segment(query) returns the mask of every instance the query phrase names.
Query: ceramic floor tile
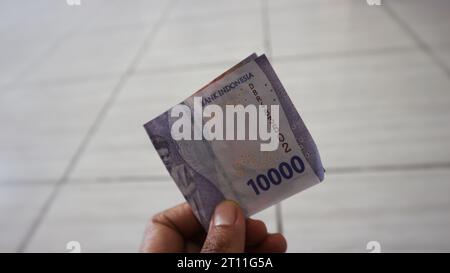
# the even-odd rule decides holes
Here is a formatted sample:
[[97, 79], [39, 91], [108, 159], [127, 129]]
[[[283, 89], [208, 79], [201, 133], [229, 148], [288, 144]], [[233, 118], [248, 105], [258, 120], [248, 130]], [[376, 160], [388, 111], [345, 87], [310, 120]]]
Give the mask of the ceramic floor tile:
[[[0, 4], [0, 15], [2, 19], [0, 23], [0, 31], [3, 39], [28, 39], [30, 43], [35, 39], [39, 39], [61, 35], [72, 29], [73, 26], [83, 26], [87, 17], [93, 13], [93, 9], [71, 7], [64, 1], [34, 0], [36, 1], [2, 1]], [[90, 0], [89, 3], [99, 2]]]
[[435, 44], [450, 43], [450, 34], [449, 36], [450, 21], [448, 15], [450, 12], [450, 2], [446, 0], [432, 0], [428, 1], [412, 0], [398, 0], [396, 1], [389, 1], [387, 2], [397, 16], [415, 33], [425, 42], [433, 45]]
[[60, 178], [86, 133], [98, 114], [116, 82], [112, 81], [104, 82], [68, 85], [23, 87], [10, 90], [5, 94], [1, 94], [0, 107], [0, 121], [2, 125], [2, 132], [0, 136], [0, 179], [1, 183], [19, 180], [37, 180], [41, 179], [56, 180]]
[[[118, 27], [125, 26], [134, 26], [144, 25], [151, 26], [156, 23], [162, 12], [165, 7], [170, 1], [160, 0], [135, 0], [131, 1], [111, 0], [104, 1], [101, 1], [91, 6], [90, 2], [83, 3], [83, 8], [87, 8], [98, 11], [90, 18], [86, 22], [84, 29], [87, 30]], [[99, 10], [98, 6], [102, 7]]]
[[223, 71], [225, 67], [219, 66], [212, 69], [156, 74], [140, 74], [130, 78], [89, 145], [71, 177], [77, 180], [89, 178], [134, 177], [144, 177], [155, 176], [170, 177], [154, 149], [142, 125], [149, 121], [189, 96]]
[[320, 54], [331, 52], [345, 52], [371, 50], [383, 48], [400, 47], [410, 47], [415, 46], [413, 42], [387, 13], [380, 7], [369, 6], [363, 1], [336, 1], [332, 3], [322, 1], [316, 4], [304, 5], [271, 10], [269, 16], [272, 47], [274, 56]]
[[332, 252], [336, 251], [341, 252], [353, 251], [360, 252], [368, 252], [365, 245], [370, 241], [378, 241], [381, 245], [381, 250], [386, 252], [397, 251], [450, 251], [450, 237], [448, 231], [450, 227], [450, 203], [448, 197], [450, 186], [448, 179], [450, 170], [437, 170], [421, 171], [328, 175], [323, 183], [315, 186], [283, 202], [283, 212], [285, 231], [289, 252], [317, 251]]
[[20, 78], [27, 69], [41, 59], [42, 54], [45, 54], [57, 40], [39, 39], [34, 39], [33, 43], [29, 43], [29, 40], [21, 41], [14, 40], [5, 40], [0, 43], [0, 94], [4, 92], [6, 88], [15, 82], [20, 81]]
[[268, 0], [263, 0], [267, 2], [268, 9], [274, 11], [286, 9], [299, 8], [299, 7], [305, 10], [312, 8], [311, 5], [347, 5], [357, 1], [351, 0], [278, 0], [274, 1]]
[[23, 81], [25, 77], [34, 72], [34, 69], [49, 57], [69, 37], [75, 32], [83, 28], [85, 24], [85, 20], [92, 11], [85, 8], [80, 9], [69, 7], [65, 1], [38, 1], [28, 1], [20, 3], [16, 1], [1, 1], [0, 6], [1, 19], [0, 26], [0, 34], [2, 38], [2, 42], [0, 45], [0, 58], [1, 68], [0, 83], [5, 82], [11, 85]]
[[52, 190], [52, 186], [48, 185], [0, 185], [0, 215], [3, 215], [0, 219], [1, 232], [0, 233], [0, 252], [13, 252], [17, 251], [33, 222], [37, 217], [41, 206], [42, 206]]
[[[450, 44], [447, 45], [435, 46], [434, 45], [433, 50], [438, 57], [443, 62], [445, 66], [447, 71], [450, 71]], [[450, 73], [449, 74], [450, 76]]]
[[430, 60], [426, 54], [414, 51], [406, 51], [401, 53], [389, 54], [376, 54], [372, 56], [356, 56], [350, 57], [292, 62], [275, 62], [275, 69], [317, 143], [325, 168], [360, 166], [395, 166], [409, 164], [436, 163], [445, 163], [450, 161], [450, 129], [446, 125], [450, 111], [450, 81], [446, 74]]
[[258, 0], [248, 0], [244, 1], [234, 0], [218, 0], [214, 1], [194, 0], [181, 0], [183, 1], [178, 1], [171, 14], [169, 18], [174, 18], [187, 20], [191, 20], [197, 17], [202, 17], [206, 16], [213, 17], [228, 17], [234, 13], [238, 12], [255, 13], [260, 12], [261, 6], [262, 1]]
[[[126, 181], [119, 183], [103, 183], [76, 185], [68, 185], [64, 187], [26, 250], [28, 252], [64, 252], [67, 241], [79, 241], [83, 252], [137, 252], [145, 225], [152, 215], [185, 201], [172, 181], [166, 181], [160, 182], [156, 181], [135, 183]], [[254, 219], [261, 219], [265, 221], [270, 231], [274, 231], [273, 210], [269, 209], [256, 215]]]
[[153, 181], [148, 183], [135, 183], [131, 182], [115, 183], [105, 183], [74, 185], [68, 185], [63, 188], [28, 247], [26, 252], [65, 252], [66, 243], [70, 241], [79, 241], [83, 252], [134, 252], [138, 250], [146, 223], [154, 214], [183, 202], [182, 195], [176, 188], [174, 183]]
[[103, 30], [96, 30], [86, 33], [79, 33], [70, 37], [35, 69], [35, 71], [23, 80], [32, 82], [41, 81], [49, 81], [69, 78], [92, 77], [106, 75], [114, 75], [118, 78], [126, 71], [149, 30], [149, 27], [143, 26], [125, 27]]
[[[261, 22], [261, 13], [257, 10], [253, 12], [241, 12], [232, 13], [227, 16], [219, 16], [213, 17], [206, 15], [199, 16], [190, 20], [176, 19], [169, 20], [162, 26], [148, 50], [146, 54], [139, 64], [138, 69], [152, 68], [177, 67], [189, 65], [198, 65], [223, 62], [238, 61], [254, 52], [262, 52], [263, 46], [263, 40]], [[204, 20], [208, 20], [207, 25]]]

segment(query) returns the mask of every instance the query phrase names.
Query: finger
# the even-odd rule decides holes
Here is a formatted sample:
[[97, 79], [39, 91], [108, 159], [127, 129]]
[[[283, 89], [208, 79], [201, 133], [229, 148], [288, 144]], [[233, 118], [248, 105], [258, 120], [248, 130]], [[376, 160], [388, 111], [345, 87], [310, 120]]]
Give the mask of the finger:
[[201, 245], [191, 242], [186, 242], [184, 250], [187, 253], [199, 253], [201, 250]]
[[183, 250], [185, 240], [202, 231], [202, 227], [194, 215], [191, 209], [187, 203], [184, 203], [160, 213], [154, 216], [149, 223], [144, 234], [144, 238], [141, 247], [141, 252], [179, 252]]
[[202, 252], [240, 253], [244, 251], [245, 243], [245, 219], [242, 211], [239, 206], [235, 202], [227, 200], [221, 203], [216, 207], [205, 242], [202, 249]]
[[189, 240], [185, 242], [185, 252], [192, 253], [199, 253], [201, 250], [204, 242], [206, 238], [206, 232], [204, 231], [201, 232], [195, 235]]
[[287, 248], [287, 244], [286, 240], [282, 234], [277, 233], [275, 234], [269, 234], [264, 240], [264, 241], [257, 245], [247, 247], [246, 250], [247, 252], [262, 253], [282, 253], [286, 252]]
[[259, 220], [250, 219], [246, 219], [246, 246], [253, 246], [259, 244], [264, 241], [264, 240], [268, 235], [267, 229], [265, 223]]

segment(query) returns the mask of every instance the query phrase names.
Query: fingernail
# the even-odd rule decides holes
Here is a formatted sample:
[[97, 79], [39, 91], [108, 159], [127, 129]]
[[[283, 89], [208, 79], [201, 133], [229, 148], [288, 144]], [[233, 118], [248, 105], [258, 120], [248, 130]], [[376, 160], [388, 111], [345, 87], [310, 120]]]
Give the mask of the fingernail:
[[225, 200], [216, 207], [213, 220], [215, 226], [223, 226], [232, 225], [236, 222], [237, 214], [237, 205], [234, 201], [226, 200]]

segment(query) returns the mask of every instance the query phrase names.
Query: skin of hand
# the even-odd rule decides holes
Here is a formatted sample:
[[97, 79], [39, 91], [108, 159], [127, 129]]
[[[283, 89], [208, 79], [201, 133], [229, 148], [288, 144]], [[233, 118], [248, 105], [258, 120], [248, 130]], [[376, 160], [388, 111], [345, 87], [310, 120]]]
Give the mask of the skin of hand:
[[265, 225], [261, 220], [246, 219], [240, 207], [233, 201], [226, 200], [219, 204], [216, 208], [207, 233], [203, 229], [187, 203], [183, 203], [160, 213], [154, 216], [149, 222], [145, 230], [143, 241], [140, 248], [141, 252], [149, 253], [186, 252], [209, 252], [232, 253], [252, 252], [257, 253], [280, 253], [285, 252], [287, 248], [287, 244], [283, 235], [276, 233], [274, 234], [268, 233]]

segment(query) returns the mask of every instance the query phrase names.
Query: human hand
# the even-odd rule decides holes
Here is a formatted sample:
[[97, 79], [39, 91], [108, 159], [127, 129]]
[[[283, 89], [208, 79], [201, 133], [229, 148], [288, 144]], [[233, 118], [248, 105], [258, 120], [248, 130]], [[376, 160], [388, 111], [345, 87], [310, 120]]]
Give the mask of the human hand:
[[140, 250], [142, 252], [219, 252], [228, 253], [255, 252], [285, 252], [287, 247], [286, 241], [283, 235], [279, 234], [269, 234], [265, 225], [261, 220], [245, 219], [242, 211], [238, 205], [232, 201], [224, 201], [216, 207], [214, 214], [211, 220], [210, 226], [207, 235], [187, 203], [183, 203], [179, 205], [155, 215], [149, 222], [146, 228], [143, 241]]

